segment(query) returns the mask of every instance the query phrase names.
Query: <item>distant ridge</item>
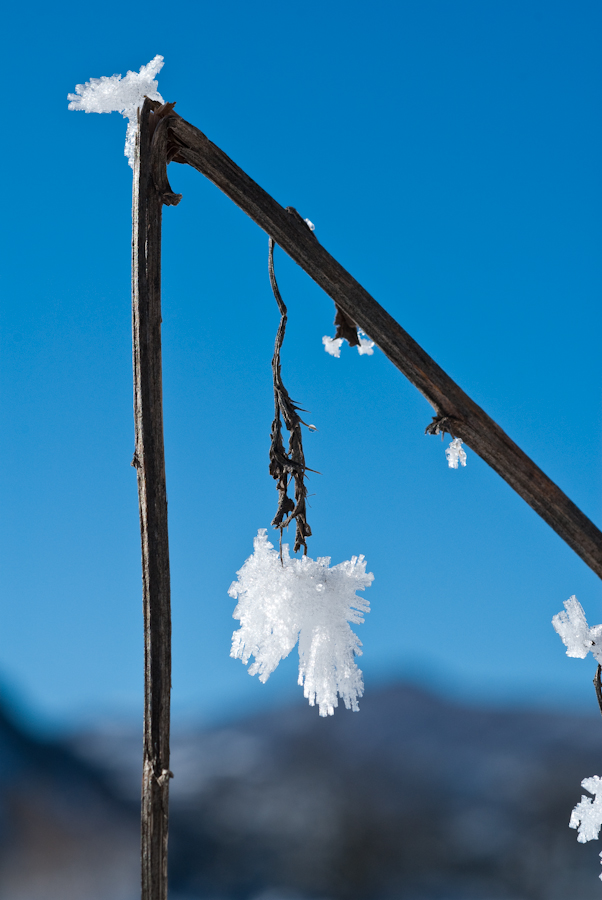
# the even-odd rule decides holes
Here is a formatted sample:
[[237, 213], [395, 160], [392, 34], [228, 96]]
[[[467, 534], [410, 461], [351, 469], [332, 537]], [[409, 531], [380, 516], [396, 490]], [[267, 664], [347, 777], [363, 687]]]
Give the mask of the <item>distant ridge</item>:
[[[602, 774], [602, 720], [594, 716], [478, 708], [448, 702], [412, 685], [394, 684], [363, 697], [359, 714], [339, 709], [331, 719], [320, 719], [315, 709], [300, 705], [252, 716], [218, 728], [175, 733], [172, 764], [171, 900], [487, 900], [600, 900], [598, 842], [581, 846], [567, 826], [571, 809], [581, 796], [580, 780], [587, 775]], [[107, 726], [75, 736], [68, 744], [38, 742], [0, 713], [1, 808], [0, 896], [6, 900], [129, 900], [138, 896], [138, 824], [140, 728]]]

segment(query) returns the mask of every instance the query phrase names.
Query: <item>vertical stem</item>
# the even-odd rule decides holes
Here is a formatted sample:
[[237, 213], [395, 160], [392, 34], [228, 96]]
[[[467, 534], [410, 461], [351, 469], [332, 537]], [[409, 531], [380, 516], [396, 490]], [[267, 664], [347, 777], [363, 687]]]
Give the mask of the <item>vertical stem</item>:
[[167, 900], [167, 865], [171, 667], [171, 630], [169, 561], [166, 490], [163, 433], [161, 342], [161, 235], [162, 201], [156, 190], [151, 173], [150, 103], [146, 100], [139, 116], [138, 150], [135, 162], [133, 191], [132, 298], [135, 438], [134, 464], [137, 469], [141, 536], [145, 657], [145, 684], [141, 838], [142, 900]]

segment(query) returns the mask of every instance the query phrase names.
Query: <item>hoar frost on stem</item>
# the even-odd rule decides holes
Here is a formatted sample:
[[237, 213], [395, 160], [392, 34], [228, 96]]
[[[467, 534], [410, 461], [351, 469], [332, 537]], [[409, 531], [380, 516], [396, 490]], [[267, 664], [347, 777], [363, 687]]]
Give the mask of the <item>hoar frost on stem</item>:
[[[602, 625], [590, 627], [587, 622], [583, 608], [574, 595], [564, 602], [565, 609], [553, 617], [552, 622], [554, 628], [567, 648], [567, 656], [575, 658], [585, 658], [590, 651], [598, 664], [602, 664]], [[598, 776], [591, 776], [580, 782], [583, 788], [593, 795], [593, 799], [584, 795], [572, 811], [568, 827], [578, 830], [578, 842], [584, 843], [598, 838], [602, 824], [602, 779]]]
[[[322, 341], [326, 352], [333, 357], [340, 358], [340, 351], [344, 338], [331, 338], [328, 336], [323, 336]], [[361, 355], [373, 355], [374, 351], [374, 344], [361, 329], [358, 329], [359, 343], [357, 346], [358, 353]]]
[[567, 648], [566, 655], [575, 658], [585, 658], [590, 651], [598, 663], [602, 665], [602, 624], [589, 628], [583, 608], [577, 598], [573, 594], [564, 604], [565, 609], [553, 617], [552, 622], [554, 628]]
[[458, 469], [459, 462], [462, 466], [466, 466], [466, 461], [467, 457], [465, 452], [462, 447], [462, 441], [458, 438], [454, 438], [445, 452], [449, 468]]
[[[572, 811], [569, 823], [569, 828], [578, 829], [578, 842], [583, 843], [597, 839], [602, 825], [602, 779], [598, 776], [592, 776], [581, 781], [581, 786], [593, 795], [593, 799], [584, 795]], [[602, 881], [602, 873], [598, 876]]]
[[266, 529], [260, 529], [254, 541], [254, 553], [247, 559], [228, 593], [238, 601], [233, 617], [241, 622], [241, 627], [233, 633], [231, 655], [246, 664], [254, 657], [248, 671], [265, 682], [281, 660], [287, 657], [298, 641], [299, 663], [299, 682], [311, 706], [318, 704], [320, 716], [332, 715], [340, 697], [348, 709], [359, 710], [358, 700], [363, 694], [362, 674], [354, 659], [361, 654], [361, 643], [349, 625], [364, 622], [364, 614], [369, 612], [369, 601], [355, 593], [370, 586], [374, 576], [367, 572], [363, 555], [329, 568], [330, 558], [290, 558], [288, 545], [283, 545], [281, 557], [268, 540]]
[[135, 148], [135, 138], [137, 126], [137, 111], [142, 105], [145, 97], [163, 103], [163, 99], [157, 89], [159, 83], [154, 79], [165, 63], [162, 56], [158, 55], [147, 64], [141, 67], [139, 73], [128, 71], [125, 77], [117, 74], [98, 78], [91, 78], [89, 82], [77, 85], [74, 94], [68, 94], [70, 110], [101, 113], [120, 112], [128, 121], [124, 154], [128, 158], [129, 164], [133, 168]]

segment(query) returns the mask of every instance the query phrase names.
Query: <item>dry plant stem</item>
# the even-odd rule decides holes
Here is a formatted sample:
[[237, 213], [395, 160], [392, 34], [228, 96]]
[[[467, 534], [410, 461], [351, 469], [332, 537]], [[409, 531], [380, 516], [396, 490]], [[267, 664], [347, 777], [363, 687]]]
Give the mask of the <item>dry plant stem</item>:
[[[282, 381], [280, 353], [285, 334], [287, 319], [287, 309], [280, 294], [274, 271], [274, 240], [269, 238], [268, 268], [271, 286], [281, 315], [272, 363], [275, 411], [271, 432], [271, 442], [269, 458], [269, 472], [276, 481], [279, 497], [277, 513], [272, 522], [272, 527], [280, 529], [280, 556], [282, 562], [282, 532], [294, 519], [296, 523], [294, 553], [302, 547], [307, 554], [306, 538], [312, 534], [306, 519], [306, 503], [307, 489], [305, 483], [306, 468], [302, 442], [301, 425], [304, 424], [298, 414], [299, 409], [291, 399]], [[286, 453], [283, 443], [281, 414], [289, 434], [289, 447]], [[292, 477], [295, 485], [295, 502], [288, 495], [288, 487]]]
[[152, 177], [151, 112], [153, 105], [147, 99], [139, 115], [139, 145], [134, 171], [133, 196], [133, 255], [132, 280], [135, 451], [133, 463], [137, 470], [141, 535], [145, 658], [144, 718], [141, 842], [142, 884], [142, 900], [167, 900], [167, 865], [170, 728], [171, 651], [170, 582], [162, 404], [161, 326], [161, 239], [162, 197], [156, 188]]
[[354, 322], [347, 317], [340, 307], [336, 306], [336, 313], [334, 323], [336, 329], [334, 339], [346, 339], [350, 347], [359, 346], [359, 337], [357, 327]]
[[597, 699], [599, 708], [602, 715], [602, 684], [601, 680], [602, 670], [602, 666], [598, 665], [593, 681], [595, 689]]
[[392, 362], [421, 392], [434, 409], [437, 418], [454, 420], [454, 434], [491, 466], [562, 538], [598, 576], [602, 577], [602, 533], [513, 441], [438, 365], [347, 271], [323, 248], [295, 210], [283, 208], [198, 129], [172, 112], [168, 119], [171, 136], [180, 146], [176, 161], [190, 164], [215, 184], [265, 231], [334, 301], [348, 319], [366, 332]]

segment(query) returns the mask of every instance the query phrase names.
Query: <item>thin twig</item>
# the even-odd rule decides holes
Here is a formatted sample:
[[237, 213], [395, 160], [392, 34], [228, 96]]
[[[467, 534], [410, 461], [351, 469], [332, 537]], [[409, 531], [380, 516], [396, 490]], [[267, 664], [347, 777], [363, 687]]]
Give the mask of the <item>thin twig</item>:
[[[272, 364], [275, 412], [271, 432], [271, 443], [269, 457], [269, 472], [276, 481], [279, 495], [277, 512], [272, 522], [272, 526], [280, 530], [280, 554], [282, 560], [282, 532], [294, 519], [296, 523], [294, 553], [301, 548], [307, 553], [306, 539], [312, 532], [306, 518], [306, 503], [307, 489], [305, 483], [306, 466], [302, 442], [301, 424], [305, 424], [298, 414], [301, 409], [291, 399], [282, 381], [280, 353], [285, 334], [287, 321], [287, 309], [282, 299], [276, 280], [274, 268], [274, 241], [270, 236], [269, 241], [268, 265], [270, 282], [281, 316], [276, 338]], [[288, 452], [284, 449], [281, 414], [289, 434]], [[288, 496], [288, 488], [292, 478], [295, 485], [295, 501]]]
[[597, 699], [601, 714], [602, 714], [602, 685], [601, 681], [602, 669], [602, 665], [599, 664], [597, 667], [596, 673], [593, 680], [594, 685]]

